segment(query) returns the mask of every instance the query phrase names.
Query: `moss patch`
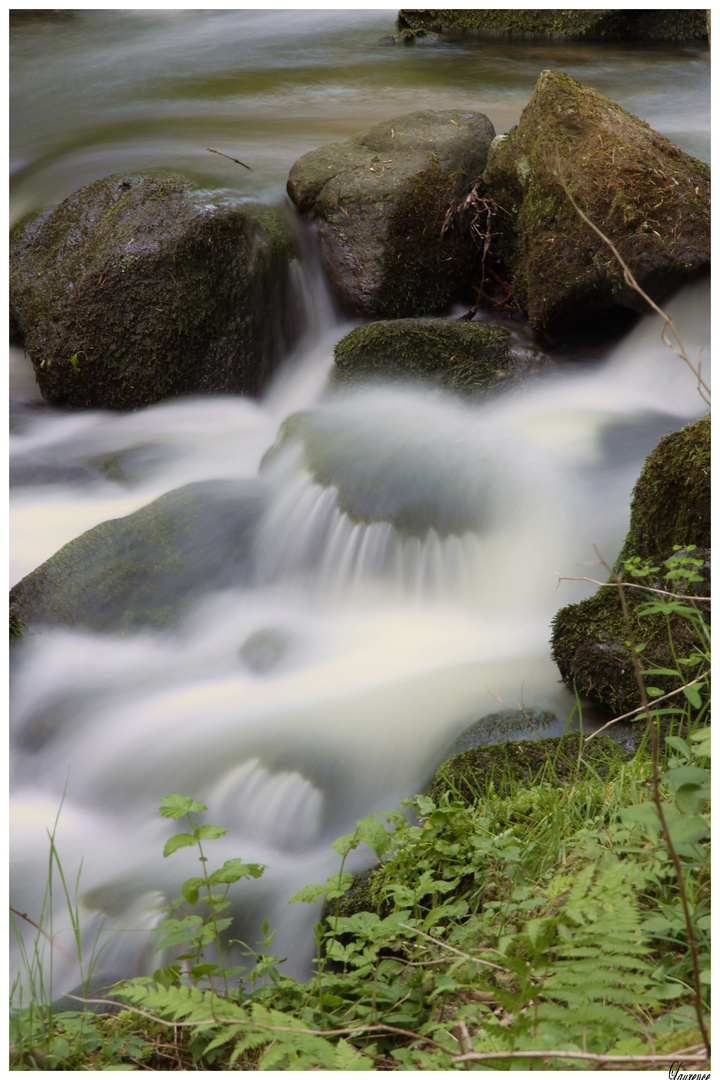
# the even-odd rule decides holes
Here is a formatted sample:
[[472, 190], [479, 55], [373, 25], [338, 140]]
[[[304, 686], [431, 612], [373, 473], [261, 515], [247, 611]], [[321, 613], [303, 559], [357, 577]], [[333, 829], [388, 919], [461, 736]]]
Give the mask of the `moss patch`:
[[430, 167], [414, 176], [389, 220], [380, 284], [380, 313], [391, 318], [422, 315], [439, 312], [468, 285], [479, 260], [479, 253], [467, 230], [459, 227], [441, 234], [448, 210], [471, 179], [456, 173], [447, 174], [435, 161]]
[[700, 548], [710, 548], [711, 504], [711, 421], [708, 415], [664, 437], [648, 458], [633, 491], [630, 528], [618, 563], [636, 555], [649, 560], [665, 559], [671, 551], [673, 544], [696, 545]]
[[585, 746], [580, 732], [559, 737], [534, 741], [512, 742], [474, 748], [453, 756], [439, 768], [432, 782], [430, 792], [431, 797], [437, 804], [446, 792], [470, 803], [476, 803], [490, 787], [500, 795], [508, 793], [518, 785], [528, 787], [546, 781], [553, 783], [570, 781], [590, 768], [605, 777], [632, 757], [632, 752], [619, 747], [609, 737], [599, 737]]
[[464, 391], [482, 390], [490, 393], [507, 377], [510, 360], [507, 332], [499, 327], [454, 320], [424, 320], [407, 319], [372, 323], [354, 329], [334, 347], [335, 366], [334, 382], [339, 385], [381, 378], [392, 381], [414, 378], [429, 380], [449, 389]]
[[[663, 438], [648, 458], [633, 491], [630, 528], [615, 569], [622, 570], [624, 561], [636, 557], [659, 565], [673, 554], [673, 544], [697, 545], [695, 555], [704, 561], [702, 583], [673, 582], [673, 591], [697, 596], [710, 594], [710, 419], [709, 415]], [[640, 698], [627, 641], [628, 635], [616, 589], [603, 587], [593, 597], [560, 610], [553, 621], [552, 651], [564, 683], [618, 716], [640, 706]], [[703, 644], [695, 627], [683, 616], [658, 614], [639, 616], [638, 611], [648, 600], [648, 595], [630, 587], [626, 593], [632, 627], [637, 643], [645, 646], [641, 659], [643, 669], [655, 666], [676, 670], [675, 656], [686, 657]], [[681, 686], [679, 675], [671, 676], [652, 676], [652, 684], [667, 693]], [[652, 588], [668, 587], [660, 573], [641, 581]], [[703, 603], [699, 613], [709, 622]]]

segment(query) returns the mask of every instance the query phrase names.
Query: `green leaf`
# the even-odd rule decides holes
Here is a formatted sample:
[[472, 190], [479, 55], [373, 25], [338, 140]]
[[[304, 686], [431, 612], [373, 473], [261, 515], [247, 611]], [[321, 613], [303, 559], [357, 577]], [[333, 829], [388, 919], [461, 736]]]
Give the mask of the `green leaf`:
[[678, 807], [684, 812], [692, 815], [696, 815], [701, 813], [711, 796], [710, 786], [700, 787], [693, 785], [688, 785], [682, 787], [675, 792], [675, 797]]
[[391, 836], [382, 823], [374, 815], [357, 821], [357, 835], [359, 840], [369, 846], [379, 858], [387, 851], [391, 843]]
[[704, 784], [709, 784], [710, 776], [706, 770], [697, 766], [689, 765], [683, 765], [669, 770], [663, 777], [662, 782], [667, 785], [673, 790], [689, 784], [696, 786]]
[[190, 967], [190, 973], [193, 978], [200, 978], [210, 974], [218, 968], [218, 964], [212, 963], [204, 963], [196, 965]]
[[210, 884], [230, 884], [248, 876], [256, 879], [262, 876], [266, 868], [264, 864], [246, 863], [241, 859], [235, 858], [226, 861], [222, 867], [212, 873], [209, 878]]
[[677, 736], [670, 735], [666, 737], [666, 744], [677, 752], [688, 761], [690, 760], [690, 748], [685, 740]]
[[704, 820], [698, 816], [687, 816], [675, 821], [668, 827], [672, 844], [677, 847], [688, 844], [693, 844], [708, 837], [710, 833], [710, 829]]
[[203, 824], [197, 828], [197, 837], [201, 840], [218, 838], [227, 834], [228, 830], [219, 826], [208, 824]]
[[696, 683], [692, 685], [687, 685], [682, 687], [683, 693], [686, 698], [695, 709], [700, 709], [702, 705], [702, 701], [698, 685]]
[[199, 877], [194, 877], [185, 881], [181, 890], [183, 897], [192, 905], [196, 904], [198, 899], [199, 889], [205, 884], [203, 879]]
[[163, 851], [164, 857], [168, 856], [178, 849], [185, 847], [193, 846], [197, 844], [197, 840], [195, 836], [191, 834], [176, 834], [169, 839], [166, 843]]
[[353, 833], [346, 834], [336, 839], [332, 844], [332, 848], [343, 858], [352, 850], [358, 847], [360, 841], [355, 830]]
[[177, 820], [190, 813], [199, 813], [207, 810], [206, 806], [188, 797], [175, 794], [163, 798], [160, 808], [160, 812], [162, 816]]
[[325, 894], [329, 900], [341, 897], [350, 887], [354, 878], [354, 874], [343, 872], [345, 873], [332, 875], [324, 885], [313, 884], [306, 886], [290, 897], [289, 903], [300, 902], [314, 903]]

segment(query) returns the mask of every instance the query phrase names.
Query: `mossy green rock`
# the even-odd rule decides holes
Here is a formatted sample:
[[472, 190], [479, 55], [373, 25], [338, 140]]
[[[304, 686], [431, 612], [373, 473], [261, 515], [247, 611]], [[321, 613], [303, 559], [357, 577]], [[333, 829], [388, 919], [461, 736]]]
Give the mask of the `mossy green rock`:
[[252, 532], [263, 507], [263, 485], [253, 481], [213, 481], [190, 484], [165, 495], [127, 517], [105, 522], [74, 539], [11, 589], [11, 635], [13, 615], [29, 625], [80, 625], [103, 631], [124, 632], [146, 627], [174, 625], [193, 601], [212, 589], [227, 588], [247, 582], [251, 569]]
[[457, 207], [485, 167], [494, 129], [487, 117], [477, 112], [424, 110], [380, 123], [367, 132], [337, 144], [328, 144], [303, 156], [292, 167], [286, 189], [300, 212], [317, 218], [321, 261], [337, 297], [348, 312], [365, 316], [398, 318], [439, 313], [467, 287], [480, 254], [462, 214], [454, 214], [453, 227], [443, 229], [449, 209]]
[[500, 235], [496, 252], [513, 284], [514, 295], [534, 328], [558, 332], [603, 321], [621, 308], [648, 310], [638, 294], [625, 283], [622, 270], [611, 251], [574, 210], [562, 185], [561, 177], [582, 210], [614, 244], [642, 288], [657, 302], [710, 268], [710, 170], [620, 106], [561, 72], [544, 70], [515, 130], [492, 145], [484, 175], [486, 194], [505, 210], [494, 218]]
[[664, 559], [675, 544], [693, 545], [708, 549], [711, 544], [711, 418], [708, 414], [693, 423], [663, 437], [646, 461], [632, 495], [630, 528], [619, 561], [636, 556], [650, 560]]
[[589, 40], [644, 39], [653, 40], [687, 40], [707, 37], [706, 13], [704, 9], [670, 10], [655, 9], [641, 10], [613, 9], [498, 9], [470, 8], [453, 10], [431, 9], [403, 9], [399, 12], [398, 23], [401, 28], [441, 31], [452, 30], [499, 33], [515, 36], [541, 36], [555, 38], [575, 38]]
[[[617, 566], [634, 555], [657, 566], [673, 554], [674, 544], [695, 545], [697, 557], [703, 560], [702, 583], [674, 582], [674, 590], [693, 595], [708, 595], [710, 578], [710, 421], [709, 416], [663, 438], [647, 460], [633, 492], [630, 528]], [[606, 586], [587, 599], [559, 610], [553, 622], [552, 654], [565, 684], [618, 716], [637, 708], [641, 702], [627, 642], [628, 634], [617, 590]], [[672, 615], [668, 624], [664, 614], [638, 616], [638, 610], [648, 601], [648, 595], [636, 589], [625, 590], [631, 625], [636, 642], [645, 646], [641, 659], [643, 668], [655, 666], [675, 670], [674, 655], [688, 657], [696, 646], [702, 644], [692, 624], [682, 616]], [[666, 693], [679, 688], [677, 676], [653, 676], [652, 683]], [[653, 588], [666, 588], [660, 574], [641, 581]], [[701, 615], [709, 620], [705, 604], [697, 604]]]
[[490, 392], [508, 376], [511, 363], [507, 332], [501, 328], [467, 321], [436, 319], [406, 319], [372, 323], [354, 329], [334, 347], [335, 366], [333, 380], [336, 385], [371, 381], [378, 378], [390, 381], [418, 379], [435, 383], [452, 390], [483, 390]]
[[581, 733], [570, 733], [560, 737], [520, 742], [509, 741], [491, 746], [476, 747], [455, 755], [442, 764], [437, 771], [431, 784], [430, 795], [436, 803], [447, 793], [471, 803], [479, 802], [490, 787], [502, 796], [516, 784], [529, 788], [543, 781], [554, 783], [570, 781], [590, 767], [603, 777], [631, 757], [633, 752], [620, 747], [610, 738], [601, 736], [585, 744]]
[[282, 213], [250, 203], [241, 207], [215, 206], [181, 175], [108, 176], [75, 192], [54, 209], [15, 227], [11, 234], [10, 259], [11, 329], [32, 360], [41, 394], [50, 402], [78, 407], [131, 409], [182, 394], [201, 392], [259, 393], [287, 350], [295, 315], [288, 270], [294, 254], [291, 234]]

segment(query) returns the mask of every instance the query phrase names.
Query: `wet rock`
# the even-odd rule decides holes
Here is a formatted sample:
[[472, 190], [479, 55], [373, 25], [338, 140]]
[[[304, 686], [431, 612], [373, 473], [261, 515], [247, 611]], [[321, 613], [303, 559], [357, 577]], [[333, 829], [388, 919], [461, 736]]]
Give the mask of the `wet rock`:
[[127, 517], [105, 522], [74, 539], [11, 589], [11, 613], [29, 625], [81, 625], [95, 629], [122, 632], [140, 628], [173, 626], [193, 602], [208, 591], [246, 583], [251, 571], [251, 550], [254, 528], [264, 506], [263, 485], [253, 481], [214, 481], [190, 484], [165, 495]]
[[388, 45], [433, 45], [440, 42], [440, 38], [438, 34], [421, 28], [415, 29], [405, 27], [393, 35], [387, 35], [379, 39], [379, 44]]
[[452, 751], [457, 753], [483, 746], [487, 746], [505, 741], [510, 738], [514, 741], [537, 738], [542, 731], [557, 721], [557, 717], [552, 713], [536, 708], [529, 708], [522, 711], [515, 709], [506, 709], [484, 716], [472, 724], [453, 741]]
[[643, 39], [654, 40], [706, 39], [707, 35], [706, 12], [701, 9], [679, 10], [650, 9], [646, 10], [611, 9], [498, 9], [470, 8], [453, 10], [423, 9], [401, 9], [398, 16], [398, 27], [415, 30], [487, 32], [515, 36], [540, 36], [554, 38], [575, 38], [589, 40]]
[[[662, 439], [645, 464], [633, 494], [630, 528], [617, 565], [620, 570], [624, 561], [637, 557], [659, 568], [636, 582], [657, 589], [668, 589], [691, 597], [710, 595], [710, 421], [708, 416]], [[616, 588], [603, 587], [588, 599], [560, 610], [553, 621], [552, 654], [565, 684], [617, 716], [639, 707], [640, 696], [627, 642], [629, 635]], [[627, 588], [626, 595], [632, 632], [637, 643], [644, 646], [641, 656], [641, 667], [677, 670], [676, 657], [684, 658], [707, 646], [702, 631], [682, 614], [639, 614], [650, 597], [636, 588]], [[664, 581], [668, 568], [663, 565], [677, 544], [695, 547], [688, 554], [698, 560], [702, 582]], [[653, 675], [650, 684], [667, 693], [681, 686], [679, 675]], [[694, 604], [700, 618], [709, 622], [708, 605], [699, 601]], [[700, 668], [692, 668], [693, 675], [699, 674]]]
[[317, 218], [321, 261], [337, 296], [347, 312], [369, 316], [399, 318], [437, 313], [466, 288], [479, 254], [469, 228], [457, 223], [443, 231], [448, 211], [466, 195], [485, 166], [494, 129], [487, 117], [478, 112], [424, 110], [380, 123], [367, 132], [338, 144], [328, 144], [301, 157], [291, 169], [287, 191], [300, 212]]
[[285, 353], [298, 316], [291, 292], [289, 267], [294, 255], [291, 231], [280, 212], [249, 203], [240, 207], [216, 206], [181, 175], [108, 176], [75, 192], [54, 209], [19, 224], [11, 232], [11, 332], [31, 357], [40, 392], [48, 402], [79, 407], [131, 409], [182, 394], [202, 392], [259, 393]]
[[484, 175], [485, 193], [504, 209], [494, 219], [500, 235], [496, 252], [512, 282], [515, 296], [534, 328], [556, 332], [600, 322], [621, 309], [648, 310], [643, 300], [624, 281], [622, 268], [606, 245], [577, 214], [561, 184], [561, 176], [581, 209], [612, 241], [641, 286], [657, 303], [687, 282], [710, 270], [710, 169], [613, 102], [561, 72], [544, 71], [516, 129], [492, 145]]
[[487, 324], [445, 319], [406, 319], [372, 323], [354, 329], [334, 347], [335, 366], [333, 381], [335, 385], [341, 385], [369, 382], [379, 378], [393, 382], [411, 379], [422, 379], [452, 390], [493, 392], [512, 372], [507, 330]]

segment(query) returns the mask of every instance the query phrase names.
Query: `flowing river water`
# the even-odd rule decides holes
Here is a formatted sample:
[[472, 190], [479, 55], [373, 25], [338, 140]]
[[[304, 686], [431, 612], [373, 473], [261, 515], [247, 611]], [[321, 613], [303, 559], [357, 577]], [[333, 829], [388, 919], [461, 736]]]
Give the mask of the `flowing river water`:
[[[37, 920], [42, 906], [52, 827], [68, 883], [77, 888], [86, 949], [104, 947], [96, 967], [102, 978], [151, 971], [159, 963], [149, 930], [197, 866], [192, 851], [161, 858], [169, 827], [156, 812], [163, 795], [189, 794], [210, 806], [209, 819], [231, 830], [209, 853], [214, 864], [234, 855], [269, 866], [263, 878], [238, 889], [236, 936], [255, 943], [263, 917], [279, 928], [274, 945], [293, 973], [306, 971], [317, 908], [286, 904], [292, 892], [339, 869], [330, 842], [365, 814], [392, 807], [421, 788], [462, 730], [483, 715], [522, 703], [556, 713], [559, 733], [574, 705], [549, 657], [549, 624], [556, 609], [589, 593], [593, 586], [555, 577], [587, 575], [595, 543], [610, 562], [627, 530], [630, 492], [645, 457], [660, 436], [704, 412], [690, 372], [662, 345], [658, 320], [645, 319], [620, 343], [588, 358], [565, 349], [560, 365], [517, 392], [480, 405], [418, 387], [377, 387], [339, 397], [327, 392], [333, 346], [351, 327], [335, 306], [309, 247], [295, 279], [307, 313], [305, 329], [262, 401], [230, 397], [187, 398], [124, 415], [58, 410], [41, 403], [28, 360], [16, 349], [10, 356], [11, 585], [92, 525], [133, 512], [172, 489], [197, 481], [236, 483], [254, 507], [243, 577], [207, 591], [178, 629], [115, 634], [64, 628], [37, 631], [13, 649], [11, 699], [11, 903]], [[76, 188], [110, 172], [161, 166], [185, 172], [229, 199], [282, 203], [289, 166], [309, 149], [418, 108], [470, 108], [487, 113], [499, 134], [515, 124], [543, 68], [558, 68], [605, 93], [704, 160], [709, 158], [709, 62], [701, 45], [616, 45], [460, 40], [409, 48], [377, 44], [393, 27], [395, 11], [85, 10], [20, 14], [11, 21], [11, 217], [57, 202]], [[358, 525], [337, 508], [334, 490], [318, 488], [304, 466], [308, 454], [385, 507], [411, 506], [424, 525], [407, 535], [386, 521]], [[700, 284], [669, 304], [689, 350], [709, 367], [709, 290]], [[55, 895], [53, 993], [81, 981], [67, 914]], [[127, 465], [114, 480], [92, 466], [111, 455]], [[260, 467], [287, 416], [305, 414]], [[244, 160], [252, 172], [207, 151], [209, 145]]]

